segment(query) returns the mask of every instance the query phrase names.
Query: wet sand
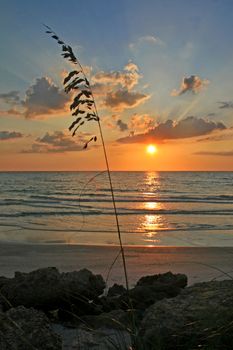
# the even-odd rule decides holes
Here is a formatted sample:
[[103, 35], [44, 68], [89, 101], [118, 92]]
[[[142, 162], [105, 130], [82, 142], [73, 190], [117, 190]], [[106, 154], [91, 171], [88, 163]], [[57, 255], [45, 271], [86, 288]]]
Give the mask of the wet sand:
[[[215, 279], [224, 279], [233, 277], [233, 247], [219, 248], [193, 247], [126, 247], [125, 252], [128, 270], [129, 279], [131, 287], [142, 275], [162, 273], [169, 271], [176, 273], [184, 273], [188, 275], [189, 285], [197, 282], [208, 281]], [[38, 268], [51, 266], [55, 266], [61, 271], [69, 271], [78, 270], [82, 268], [89, 268], [92, 272], [102, 274], [105, 279], [110, 268], [120, 249], [114, 246], [90, 246], [49, 244], [45, 245], [39, 244], [16, 244], [0, 243], [0, 276], [12, 277], [16, 271], [28, 272]], [[119, 256], [111, 271], [108, 283], [109, 286], [115, 283], [124, 283], [122, 264], [121, 257]]]

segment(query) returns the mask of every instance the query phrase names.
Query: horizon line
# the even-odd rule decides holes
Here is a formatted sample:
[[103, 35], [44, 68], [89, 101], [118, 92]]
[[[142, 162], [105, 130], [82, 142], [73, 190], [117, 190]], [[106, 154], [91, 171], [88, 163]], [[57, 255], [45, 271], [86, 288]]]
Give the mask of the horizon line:
[[[0, 173], [24, 173], [31, 172], [29, 173], [35, 172], [33, 173], [40, 172], [47, 172], [45, 173], [52, 172], [107, 172], [107, 170], [101, 170], [97, 169], [95, 170], [0, 170]], [[161, 172], [233, 172], [233, 170], [110, 170], [110, 172], [158, 172], [156, 173]]]

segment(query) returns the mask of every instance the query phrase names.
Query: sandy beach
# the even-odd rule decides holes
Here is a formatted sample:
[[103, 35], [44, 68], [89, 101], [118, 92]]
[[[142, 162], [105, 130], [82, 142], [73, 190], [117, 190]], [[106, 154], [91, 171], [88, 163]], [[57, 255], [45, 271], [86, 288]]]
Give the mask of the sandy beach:
[[[220, 248], [190, 247], [126, 247], [125, 249], [130, 285], [133, 286], [136, 281], [143, 275], [162, 273], [169, 271], [176, 273], [185, 273], [188, 277], [189, 286], [197, 282], [208, 281], [215, 279], [226, 279], [233, 275], [233, 247]], [[0, 243], [0, 276], [12, 277], [16, 271], [28, 272], [42, 267], [55, 266], [61, 271], [65, 272], [87, 268], [93, 272], [102, 274], [105, 279], [109, 269], [118, 254], [119, 248], [115, 246], [62, 245], [54, 244], [48, 245], [36, 244], [20, 244]], [[111, 271], [108, 282], [108, 286], [114, 283], [124, 283], [121, 258], [119, 257]]]

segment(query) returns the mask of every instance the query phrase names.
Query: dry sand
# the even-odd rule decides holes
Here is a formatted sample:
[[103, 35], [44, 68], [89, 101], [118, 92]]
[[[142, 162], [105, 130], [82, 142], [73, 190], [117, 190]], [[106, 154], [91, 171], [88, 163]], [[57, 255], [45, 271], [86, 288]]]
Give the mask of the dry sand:
[[[219, 248], [193, 247], [126, 247], [125, 251], [128, 269], [129, 280], [131, 287], [142, 275], [161, 273], [171, 271], [174, 273], [184, 273], [188, 275], [189, 285], [197, 282], [208, 281], [214, 279], [225, 279], [230, 276], [233, 276], [233, 247]], [[12, 244], [0, 243], [0, 276], [12, 277], [15, 271], [28, 272], [38, 268], [51, 266], [55, 266], [61, 271], [69, 271], [78, 270], [82, 268], [87, 268], [96, 273], [100, 273], [106, 278], [109, 268], [117, 255], [119, 251], [119, 247], [107, 246], [62, 245], [54, 244], [47, 245], [37, 244]], [[115, 283], [124, 283], [121, 258], [120, 256], [111, 271], [108, 285]]]

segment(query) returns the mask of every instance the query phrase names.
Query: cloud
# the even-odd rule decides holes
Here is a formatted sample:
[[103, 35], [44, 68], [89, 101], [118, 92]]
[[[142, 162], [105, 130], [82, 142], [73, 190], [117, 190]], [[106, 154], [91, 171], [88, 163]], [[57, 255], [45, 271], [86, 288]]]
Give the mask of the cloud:
[[[155, 120], [151, 117], [147, 115], [142, 115], [134, 114], [131, 118], [128, 123], [123, 122], [121, 119], [117, 119], [117, 121], [115, 116], [112, 116], [113, 121], [114, 119], [116, 120], [116, 124], [122, 132], [130, 130], [130, 135], [134, 135], [135, 132], [146, 132], [153, 128], [155, 125]], [[115, 124], [111, 123], [111, 128], [115, 128]]]
[[134, 63], [131, 61], [129, 61], [124, 68], [126, 71], [134, 72], [139, 70], [138, 66]]
[[0, 100], [9, 105], [11, 108], [7, 110], [1, 110], [0, 114], [3, 115], [7, 114], [16, 116], [21, 115], [27, 118], [34, 118], [43, 115], [53, 114], [60, 113], [66, 110], [66, 106], [70, 100], [70, 97], [61, 90], [47, 77], [43, 77], [36, 79], [35, 84], [33, 84], [26, 90], [24, 99], [20, 99], [18, 91], [13, 91], [6, 93], [0, 94]]
[[112, 108], [114, 110], [121, 111], [127, 108], [133, 108], [143, 103], [150, 98], [150, 95], [145, 94], [133, 91], [129, 91], [125, 89], [120, 89], [113, 92], [111, 92], [107, 93], [105, 100], [105, 106]]
[[217, 131], [213, 134], [207, 137], [202, 138], [197, 141], [200, 142], [218, 142], [232, 140], [233, 138], [233, 128], [226, 128], [228, 129], [219, 130]]
[[112, 87], [119, 86], [125, 89], [131, 90], [134, 86], [138, 84], [139, 78], [141, 77], [139, 73], [138, 74], [138, 69], [137, 65], [132, 62], [130, 62], [124, 67], [123, 71], [113, 71], [107, 72], [101, 71], [95, 74], [92, 78], [92, 80], [94, 84], [93, 89], [99, 88], [100, 89], [103, 85], [105, 86], [106, 85], [112, 88]]
[[205, 79], [201, 79], [201, 78], [195, 75], [191, 75], [190, 77], [184, 77], [183, 79], [179, 90], [173, 90], [171, 94], [173, 96], [179, 96], [187, 92], [191, 92], [195, 94], [199, 93], [201, 90], [209, 84], [209, 81]]
[[24, 114], [26, 118], [33, 118], [40, 115], [45, 115], [63, 111], [70, 98], [54, 84], [48, 77], [37, 78], [35, 83], [26, 91], [26, 95], [24, 100], [22, 104], [25, 108]]
[[119, 118], [116, 123], [120, 130], [120, 131], [124, 131], [128, 130], [128, 125], [121, 120]]
[[[48, 77], [41, 77], [36, 79], [34, 83], [26, 90], [24, 98], [20, 99], [18, 91], [13, 91], [6, 93], [0, 95], [0, 99], [11, 106], [5, 110], [0, 110], [0, 115], [6, 115], [23, 116], [29, 119], [40, 118], [38, 117], [49, 115], [57, 115], [68, 111], [68, 104], [71, 103], [72, 96], [68, 95], [51, 81]], [[132, 108], [142, 103], [150, 97], [149, 95], [135, 91], [134, 88], [138, 84], [141, 77], [138, 66], [134, 62], [129, 61], [122, 70], [110, 71], [100, 71], [93, 75], [92, 80], [92, 89], [97, 100], [99, 108], [105, 108], [122, 111], [126, 108]], [[64, 70], [61, 75], [68, 74]]]
[[[24, 98], [20, 99], [18, 91], [12, 91], [8, 93], [0, 94], [0, 99], [10, 105], [10, 109], [0, 110], [0, 115], [6, 115], [23, 116], [29, 119], [37, 118], [48, 115], [55, 115], [69, 111], [68, 110], [68, 104], [71, 103], [72, 96], [68, 95], [51, 81], [48, 77], [42, 77], [36, 79], [34, 83], [26, 90]], [[99, 108], [111, 108], [121, 110], [125, 108], [131, 108], [138, 105], [146, 100], [149, 96], [133, 90], [138, 83], [141, 76], [137, 65], [130, 60], [124, 67], [123, 70], [106, 72], [107, 71], [100, 71], [93, 75], [92, 80], [92, 89], [96, 98], [97, 98]], [[68, 74], [64, 70], [61, 75]]]
[[233, 107], [233, 102], [229, 101], [227, 102], [223, 101], [218, 103], [222, 105], [219, 106], [220, 109], [232, 109]]
[[11, 116], [21, 116], [24, 114], [15, 108], [11, 108], [7, 110], [0, 110], [0, 116], [10, 115]]
[[12, 105], [20, 103], [20, 100], [19, 91], [10, 91], [12, 92], [4, 93], [0, 94], [0, 100], [4, 101], [3, 102], [8, 104], [12, 104]]
[[162, 45], [164, 44], [162, 40], [157, 37], [156, 37], [152, 35], [147, 35], [145, 36], [139, 37], [136, 41], [129, 44], [129, 48], [132, 50], [139, 48], [144, 44], [157, 45]]
[[151, 117], [148, 115], [142, 115], [134, 114], [131, 118], [128, 126], [131, 131], [134, 132], [147, 132], [151, 129], [155, 127], [155, 119]]
[[23, 134], [19, 132], [11, 131], [0, 131], [0, 141], [13, 140], [20, 138], [24, 137], [23, 136]]
[[111, 109], [114, 111], [122, 111], [127, 108], [133, 108], [144, 102], [151, 97], [150, 95], [138, 92], [132, 89], [138, 84], [139, 80], [142, 76], [138, 72], [139, 70], [137, 65], [131, 61], [126, 65], [122, 71], [113, 71], [107, 72], [101, 71], [97, 73], [92, 77], [94, 94], [99, 100], [99, 104], [102, 108], [106, 108]]
[[198, 118], [191, 116], [177, 122], [170, 120], [168, 120], [162, 123], [160, 123], [145, 133], [137, 134], [132, 136], [119, 139], [118, 142], [125, 143], [144, 143], [149, 141], [152, 142], [152, 141], [156, 142], [168, 140], [188, 138], [195, 137], [208, 134], [216, 130], [223, 130], [227, 128], [223, 123], [219, 122], [216, 123], [212, 121], [206, 120], [202, 118]]
[[23, 153], [61, 153], [68, 152], [79, 151], [83, 150], [83, 146], [85, 141], [87, 140], [84, 138], [91, 135], [87, 133], [80, 133], [79, 135], [78, 142], [75, 140], [78, 140], [71, 137], [71, 136], [66, 134], [61, 131], [56, 131], [52, 133], [46, 133], [43, 137], [39, 138], [38, 137], [32, 146], [31, 149], [25, 150], [24, 149]]
[[233, 157], [233, 150], [231, 151], [219, 151], [215, 152], [209, 151], [201, 151], [193, 153], [195, 155], [211, 156], [220, 156]]

